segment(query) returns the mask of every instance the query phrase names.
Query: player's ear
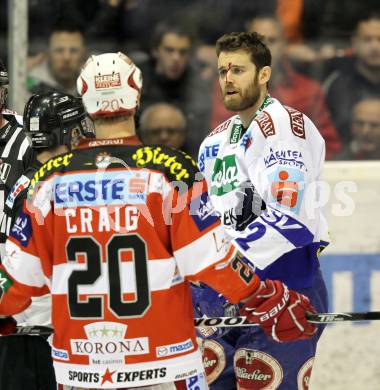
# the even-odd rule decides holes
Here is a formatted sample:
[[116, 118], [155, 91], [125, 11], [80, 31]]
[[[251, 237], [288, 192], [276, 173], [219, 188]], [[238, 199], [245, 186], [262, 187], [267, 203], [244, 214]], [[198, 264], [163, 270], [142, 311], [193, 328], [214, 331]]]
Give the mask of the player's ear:
[[267, 84], [270, 78], [271, 74], [271, 67], [269, 66], [265, 66], [259, 71], [258, 80], [260, 85], [264, 85]]

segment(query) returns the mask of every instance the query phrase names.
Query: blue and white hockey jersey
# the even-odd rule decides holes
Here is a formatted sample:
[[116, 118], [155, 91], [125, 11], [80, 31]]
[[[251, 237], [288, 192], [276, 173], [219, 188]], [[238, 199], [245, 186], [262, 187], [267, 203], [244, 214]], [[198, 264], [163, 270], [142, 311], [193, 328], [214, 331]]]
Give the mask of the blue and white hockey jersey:
[[203, 142], [200, 149], [198, 164], [208, 183], [209, 191], [213, 205], [220, 214], [230, 236], [246, 257], [256, 268], [257, 274], [262, 278], [281, 279], [291, 288], [303, 288], [310, 287], [315, 271], [319, 266], [317, 254], [321, 246], [326, 246], [328, 237], [327, 224], [322, 212], [319, 192], [323, 187], [320, 180], [325, 154], [325, 142], [317, 129], [308, 117], [295, 109], [283, 105], [277, 100], [267, 96], [248, 129], [244, 132], [239, 116], [233, 116], [214, 130]]

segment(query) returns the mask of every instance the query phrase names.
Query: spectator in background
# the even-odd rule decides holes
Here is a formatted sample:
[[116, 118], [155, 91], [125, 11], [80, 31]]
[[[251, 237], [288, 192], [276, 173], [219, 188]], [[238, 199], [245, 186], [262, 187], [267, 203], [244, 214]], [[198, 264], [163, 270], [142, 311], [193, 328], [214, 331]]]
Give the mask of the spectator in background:
[[156, 103], [146, 108], [142, 114], [140, 120], [140, 127], [139, 134], [142, 140], [146, 144], [158, 144], [182, 150], [186, 149], [184, 147], [186, 139], [186, 119], [182, 111], [173, 105], [165, 103]]
[[352, 39], [352, 43], [354, 54], [354, 59], [348, 59], [333, 73], [326, 79], [325, 83], [327, 102], [336, 126], [342, 140], [347, 144], [351, 141], [352, 132], [347, 131], [350, 127], [350, 118], [354, 105], [359, 101], [367, 97], [375, 97], [380, 98], [380, 13], [370, 13], [362, 18], [358, 23]]
[[[264, 36], [266, 43], [270, 50], [272, 55], [272, 75], [269, 87], [269, 91], [272, 97], [277, 98], [282, 102], [306, 114], [315, 124], [324, 138], [326, 143], [326, 158], [330, 159], [341, 150], [341, 143], [327, 108], [324, 93], [319, 83], [299, 73], [293, 69], [285, 54], [286, 50], [286, 43], [281, 25], [277, 19], [271, 16], [254, 17], [249, 23], [247, 27], [250, 32], [255, 31]], [[231, 113], [226, 110], [221, 102], [220, 88], [216, 88], [215, 91], [218, 95], [218, 102], [214, 100], [215, 104], [212, 116], [212, 127], [230, 117]]]
[[362, 100], [355, 104], [353, 108], [351, 126], [351, 140], [337, 157], [337, 159], [346, 160], [380, 160], [380, 97], [376, 98], [367, 98]]
[[49, 46], [47, 52], [45, 61], [31, 69], [28, 76], [28, 89], [31, 93], [38, 94], [53, 92], [61, 92], [76, 95], [76, 81], [86, 57], [86, 48], [83, 34], [76, 25], [64, 24], [59, 24], [54, 28], [49, 37]]
[[139, 65], [144, 78], [141, 105], [142, 110], [154, 103], [165, 102], [178, 106], [184, 113], [189, 126], [188, 140], [189, 154], [196, 156], [200, 143], [209, 130], [210, 92], [208, 85], [200, 77], [199, 72], [190, 61], [192, 46], [192, 36], [180, 26], [159, 24], [153, 37], [153, 46], [151, 59]]

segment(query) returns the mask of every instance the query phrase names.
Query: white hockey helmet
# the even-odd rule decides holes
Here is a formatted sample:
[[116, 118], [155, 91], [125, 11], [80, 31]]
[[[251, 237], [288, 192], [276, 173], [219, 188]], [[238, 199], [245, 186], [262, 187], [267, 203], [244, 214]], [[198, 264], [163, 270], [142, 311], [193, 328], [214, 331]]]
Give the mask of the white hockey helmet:
[[107, 53], [99, 55], [94, 55], [89, 58], [83, 68], [77, 80], [77, 85], [78, 93], [82, 96], [85, 107], [90, 116], [94, 118], [102, 116], [111, 116], [134, 113], [139, 104], [142, 85], [142, 77], [140, 69], [124, 54], [119, 52], [117, 53]]

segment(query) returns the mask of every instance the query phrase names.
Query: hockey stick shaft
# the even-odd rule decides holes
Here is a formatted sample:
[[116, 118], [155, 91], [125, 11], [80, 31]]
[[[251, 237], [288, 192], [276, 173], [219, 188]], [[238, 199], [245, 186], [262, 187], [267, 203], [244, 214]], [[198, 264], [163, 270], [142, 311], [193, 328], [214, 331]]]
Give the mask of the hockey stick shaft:
[[[380, 320], [380, 312], [347, 312], [345, 313], [321, 313], [313, 314], [308, 312], [306, 316], [309, 322], [316, 324], [324, 324], [349, 321], [353, 322], [373, 320]], [[258, 325], [247, 322], [247, 317], [241, 316], [237, 317], [220, 317], [198, 318], [194, 319], [196, 327], [206, 326], [221, 327], [229, 327], [252, 326]]]
[[[380, 320], [380, 311], [375, 311], [373, 312], [357, 312], [335, 313], [329, 313], [307, 314], [308, 321], [317, 324], [324, 324], [340, 322], [352, 322], [365, 321]], [[221, 317], [195, 318], [194, 323], [195, 327], [236, 327], [257, 326], [258, 324], [249, 323], [245, 316], [239, 316], [235, 317]], [[47, 336], [53, 333], [53, 329], [46, 326], [17, 326], [15, 332], [11, 335], [32, 335]]]

